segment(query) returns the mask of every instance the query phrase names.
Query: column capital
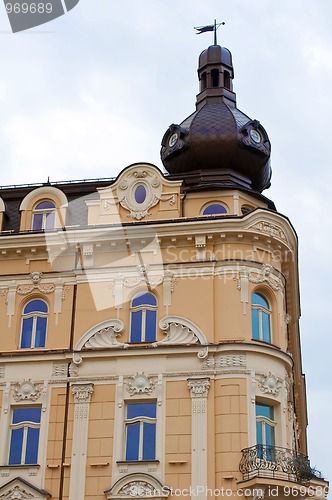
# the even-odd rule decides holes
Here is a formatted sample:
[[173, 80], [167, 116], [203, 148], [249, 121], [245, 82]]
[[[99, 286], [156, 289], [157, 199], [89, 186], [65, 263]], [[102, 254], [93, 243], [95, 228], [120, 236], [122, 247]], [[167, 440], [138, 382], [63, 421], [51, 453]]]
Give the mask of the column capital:
[[188, 379], [188, 386], [192, 398], [207, 398], [210, 385], [210, 378], [206, 377], [204, 378], [192, 378]]
[[92, 383], [75, 383], [71, 385], [72, 391], [72, 393], [74, 397], [74, 403], [77, 404], [81, 404], [90, 403], [91, 399], [91, 395], [93, 394], [94, 390], [94, 384]]

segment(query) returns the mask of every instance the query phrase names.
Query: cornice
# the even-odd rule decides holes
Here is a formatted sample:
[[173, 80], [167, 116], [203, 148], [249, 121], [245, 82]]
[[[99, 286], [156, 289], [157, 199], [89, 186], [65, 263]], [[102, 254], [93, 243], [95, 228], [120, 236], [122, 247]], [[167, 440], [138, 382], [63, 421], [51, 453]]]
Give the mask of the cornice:
[[[200, 235], [208, 233], [215, 234], [221, 232], [235, 235], [241, 230], [246, 234], [258, 234], [263, 238], [271, 238], [271, 241], [278, 241], [290, 249], [295, 249], [297, 244], [297, 236], [288, 218], [276, 212], [267, 209], [259, 208], [242, 217], [236, 216], [215, 217], [207, 219], [206, 217], [184, 218], [163, 221], [125, 222], [123, 224], [105, 225], [83, 228], [72, 228], [60, 229], [44, 233], [1, 234], [0, 243], [1, 248], [15, 248], [19, 243], [22, 249], [36, 246], [55, 245], [65, 245], [66, 249], [71, 246], [81, 242], [98, 242], [109, 241], [110, 233], [112, 233], [112, 243], [127, 238], [131, 239], [152, 237], [156, 234], [163, 239], [175, 235], [179, 238], [191, 235]], [[277, 225], [284, 232], [285, 238], [277, 230], [260, 228], [256, 224], [263, 223]]]

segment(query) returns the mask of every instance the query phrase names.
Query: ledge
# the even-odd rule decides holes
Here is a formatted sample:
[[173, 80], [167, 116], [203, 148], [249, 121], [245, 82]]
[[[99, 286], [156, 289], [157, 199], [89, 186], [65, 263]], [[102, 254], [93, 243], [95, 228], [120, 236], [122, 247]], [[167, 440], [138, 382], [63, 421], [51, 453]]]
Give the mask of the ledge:
[[116, 461], [116, 463], [120, 465], [135, 464], [150, 464], [148, 463], [154, 464], [158, 464], [161, 462], [158, 460], [153, 459], [149, 460], [130, 460]]

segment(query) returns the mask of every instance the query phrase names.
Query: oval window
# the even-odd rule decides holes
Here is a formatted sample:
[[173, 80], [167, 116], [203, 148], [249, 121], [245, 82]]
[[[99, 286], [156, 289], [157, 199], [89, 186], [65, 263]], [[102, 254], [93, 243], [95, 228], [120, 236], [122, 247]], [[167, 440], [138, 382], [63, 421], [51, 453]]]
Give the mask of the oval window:
[[134, 193], [135, 199], [135, 200], [138, 204], [142, 204], [145, 201], [147, 193], [146, 194], [146, 189], [144, 185], [138, 185], [135, 190], [135, 195]]

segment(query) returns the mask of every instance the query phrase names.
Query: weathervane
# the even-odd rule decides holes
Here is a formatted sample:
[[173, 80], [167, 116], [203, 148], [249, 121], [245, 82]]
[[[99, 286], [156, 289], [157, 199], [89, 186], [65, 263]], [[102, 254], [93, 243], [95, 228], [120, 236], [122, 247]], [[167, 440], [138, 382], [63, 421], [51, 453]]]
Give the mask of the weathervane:
[[216, 22], [216, 20], [214, 20], [214, 24], [210, 25], [195, 27], [193, 28], [198, 31], [197, 32], [196, 34], [200, 34], [209, 31], [214, 31], [214, 45], [217, 45], [217, 30], [221, 25], [225, 25], [225, 22], [219, 23]]

